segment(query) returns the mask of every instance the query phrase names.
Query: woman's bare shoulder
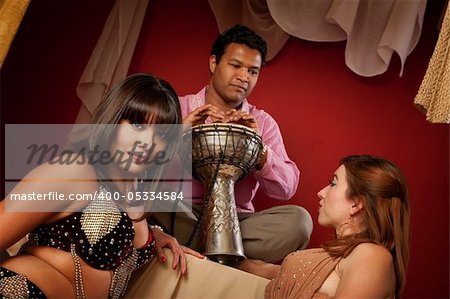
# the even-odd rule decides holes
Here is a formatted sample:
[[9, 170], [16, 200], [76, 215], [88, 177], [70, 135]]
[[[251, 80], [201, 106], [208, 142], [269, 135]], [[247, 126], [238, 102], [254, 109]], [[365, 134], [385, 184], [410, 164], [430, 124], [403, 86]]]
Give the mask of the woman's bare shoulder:
[[[46, 199], [56, 195], [67, 197], [80, 193], [90, 193], [95, 192], [98, 188], [98, 184], [96, 172], [92, 166], [86, 163], [72, 163], [68, 164], [50, 163], [44, 163], [31, 171], [16, 185], [12, 189], [6, 198], [13, 196], [16, 198], [20, 195], [21, 198], [37, 197], [41, 199], [47, 197]], [[62, 209], [73, 202], [59, 198], [57, 201], [25, 201], [32, 208], [35, 204], [42, 205], [49, 203], [56, 206], [57, 210]], [[54, 206], [52, 208], [48, 210], [54, 210]]]
[[380, 245], [368, 243], [362, 243], [357, 246], [347, 257], [342, 259], [336, 269], [340, 278], [339, 286], [336, 293], [336, 297], [343, 298], [354, 297], [352, 298], [369, 297], [392, 298], [395, 290], [395, 273], [393, 263], [393, 258], [389, 251], [384, 247]]
[[366, 262], [367, 259], [371, 260], [372, 262], [381, 263], [384, 265], [392, 265], [392, 261], [393, 262], [391, 253], [383, 246], [377, 244], [371, 243], [362, 243], [356, 246], [352, 252], [346, 259], [355, 262]]

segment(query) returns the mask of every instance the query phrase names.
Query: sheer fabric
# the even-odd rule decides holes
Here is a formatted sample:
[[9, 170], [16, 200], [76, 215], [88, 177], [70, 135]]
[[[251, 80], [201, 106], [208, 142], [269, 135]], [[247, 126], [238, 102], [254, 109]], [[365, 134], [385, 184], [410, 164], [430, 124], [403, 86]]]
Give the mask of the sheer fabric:
[[422, 25], [426, 4], [426, 0], [387, 0], [383, 1], [371, 0], [356, 0], [352, 1], [344, 0], [257, 0], [227, 1], [226, 6], [222, 0], [208, 0], [214, 13], [221, 32], [231, 25], [239, 23], [249, 26], [268, 41], [268, 59], [273, 59], [288, 39], [282, 31], [292, 36], [312, 41], [340, 41], [347, 40], [345, 56], [346, 65], [354, 72], [362, 76], [373, 76], [384, 73], [387, 69], [394, 52], [399, 55], [402, 67], [400, 73], [401, 77], [406, 59], [417, 44], [421, 33]]

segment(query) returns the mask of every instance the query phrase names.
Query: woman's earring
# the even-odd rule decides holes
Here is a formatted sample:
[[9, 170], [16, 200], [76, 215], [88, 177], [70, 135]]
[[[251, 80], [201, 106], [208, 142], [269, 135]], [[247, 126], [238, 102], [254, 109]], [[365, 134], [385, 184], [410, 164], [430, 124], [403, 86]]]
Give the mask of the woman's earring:
[[138, 187], [139, 191], [141, 191], [145, 190], [144, 183], [146, 182], [148, 173], [147, 174], [147, 170], [146, 170], [140, 175], [139, 176], [137, 180], [137, 189]]
[[356, 232], [353, 218], [350, 214], [348, 222], [347, 220], [336, 228], [336, 235], [338, 239], [342, 238], [344, 236], [344, 232], [346, 227], [350, 228], [351, 233]]

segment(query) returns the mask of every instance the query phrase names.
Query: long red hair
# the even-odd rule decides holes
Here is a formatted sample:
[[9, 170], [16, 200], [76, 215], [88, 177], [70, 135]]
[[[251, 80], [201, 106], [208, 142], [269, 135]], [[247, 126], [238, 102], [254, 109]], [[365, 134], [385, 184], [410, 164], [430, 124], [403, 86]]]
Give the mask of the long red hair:
[[405, 279], [409, 255], [409, 237], [410, 213], [406, 180], [399, 168], [389, 161], [382, 158], [365, 155], [356, 155], [343, 158], [340, 164], [346, 168], [348, 186], [347, 193], [348, 198], [360, 198], [363, 202], [365, 214], [366, 229], [360, 233], [343, 238], [337, 238], [323, 245], [323, 248], [329, 252], [332, 257], [347, 257], [357, 245], [368, 242], [378, 244], [388, 249], [392, 253], [396, 278], [396, 297], [398, 297], [405, 284]]

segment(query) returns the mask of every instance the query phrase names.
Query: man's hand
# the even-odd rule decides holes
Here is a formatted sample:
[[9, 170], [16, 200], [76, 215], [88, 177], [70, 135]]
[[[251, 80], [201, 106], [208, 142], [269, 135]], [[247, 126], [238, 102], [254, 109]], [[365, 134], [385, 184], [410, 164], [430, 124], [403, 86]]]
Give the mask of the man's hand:
[[231, 109], [231, 110], [225, 112], [225, 122], [239, 124], [247, 127], [253, 130], [258, 134], [259, 134], [259, 129], [258, 124], [254, 116], [248, 113], [243, 111], [239, 111], [235, 109]]
[[206, 104], [206, 105], [200, 107], [194, 110], [186, 116], [183, 120], [183, 124], [189, 124], [192, 126], [201, 125], [199, 124], [204, 124], [206, 119], [210, 117], [213, 122], [222, 122], [224, 121], [225, 113], [215, 106], [214, 106], [210, 104]]

